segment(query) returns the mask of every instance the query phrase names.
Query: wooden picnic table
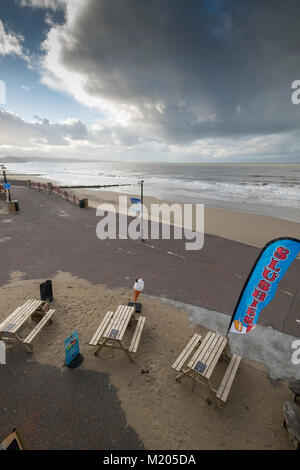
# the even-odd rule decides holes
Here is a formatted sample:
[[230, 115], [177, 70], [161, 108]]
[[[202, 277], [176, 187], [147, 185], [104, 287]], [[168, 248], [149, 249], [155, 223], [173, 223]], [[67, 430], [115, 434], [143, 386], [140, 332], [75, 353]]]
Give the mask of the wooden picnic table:
[[294, 403], [286, 401], [283, 405], [283, 412], [284, 418], [283, 425], [288, 431], [290, 435], [291, 439], [295, 446], [297, 450], [300, 450], [300, 417], [298, 407]]
[[[231, 359], [227, 350], [228, 339], [213, 331], [209, 331], [203, 340], [199, 334], [195, 334], [187, 344], [172, 366], [173, 369], [181, 373], [175, 378], [179, 382], [183, 377], [189, 376], [199, 382], [208, 386], [216, 398], [225, 403], [230, 390], [241, 359], [239, 355], [233, 355]], [[211, 377], [222, 355], [230, 358], [230, 362], [218, 390], [214, 389], [210, 382]]]
[[[95, 353], [96, 356], [103, 347], [110, 347], [122, 350], [132, 362], [133, 360], [130, 353], [135, 353], [138, 347], [145, 321], [145, 317], [143, 316], [135, 317], [135, 306], [130, 306], [120, 305], [115, 312], [108, 311], [104, 317], [92, 338], [89, 344], [93, 346], [97, 346]], [[136, 327], [129, 347], [125, 346], [122, 341], [127, 328], [131, 322], [136, 322]]]
[[[19, 307], [10, 315], [6, 319], [0, 323], [0, 340], [6, 343], [13, 341], [20, 343], [27, 352], [31, 353], [33, 352], [33, 348], [31, 344], [33, 340], [41, 330], [46, 323], [52, 322], [51, 318], [55, 311], [54, 309], [49, 309], [49, 303], [45, 301], [33, 300], [28, 300], [25, 304]], [[20, 329], [31, 316], [32, 320], [38, 321], [37, 325], [34, 328], [25, 338], [21, 338], [18, 333]]]

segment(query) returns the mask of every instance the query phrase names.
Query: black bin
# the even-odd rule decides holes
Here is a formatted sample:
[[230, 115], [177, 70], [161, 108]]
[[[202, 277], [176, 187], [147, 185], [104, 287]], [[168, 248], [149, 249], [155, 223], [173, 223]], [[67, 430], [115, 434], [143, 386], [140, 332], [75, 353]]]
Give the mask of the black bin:
[[13, 203], [15, 207], [15, 210], [16, 212], [20, 210], [19, 205], [19, 201], [15, 200], [14, 199]]
[[80, 200], [79, 203], [79, 207], [82, 208], [87, 208], [88, 206], [88, 199], [85, 198], [85, 199]]
[[40, 288], [41, 300], [45, 301], [49, 301], [49, 302], [53, 301], [52, 280], [48, 280], [41, 284], [40, 283]]

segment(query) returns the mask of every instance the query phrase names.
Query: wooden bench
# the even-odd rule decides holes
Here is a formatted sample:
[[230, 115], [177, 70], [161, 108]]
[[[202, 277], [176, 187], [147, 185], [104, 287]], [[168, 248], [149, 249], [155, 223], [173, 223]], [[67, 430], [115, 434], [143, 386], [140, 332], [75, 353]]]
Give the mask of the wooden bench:
[[297, 450], [300, 450], [300, 417], [299, 412], [297, 407], [294, 403], [290, 402], [285, 402], [283, 405], [283, 411], [284, 419], [283, 426], [287, 429], [294, 444]]
[[137, 322], [137, 323], [132, 340], [130, 345], [128, 351], [131, 352], [135, 353], [136, 352], [140, 341], [143, 328], [145, 323], [146, 317], [144, 316], [140, 316]]
[[0, 324], [0, 331], [5, 329], [11, 333], [15, 333], [27, 320], [35, 311], [37, 309], [42, 305], [42, 301], [33, 300], [29, 300], [22, 306], [17, 308], [13, 313]]
[[134, 313], [134, 307], [120, 305], [115, 312], [107, 312], [107, 313], [100, 324], [90, 343], [89, 344], [93, 346], [98, 346], [94, 354], [98, 356], [100, 350], [104, 347], [111, 347], [123, 350], [131, 361], [132, 359], [127, 349], [123, 346], [122, 341], [123, 336], [128, 325]]
[[242, 357], [235, 354], [232, 357], [225, 373], [218, 390], [217, 389], [216, 397], [220, 400], [225, 403], [227, 399], [233, 383], [236, 374]]
[[[94, 353], [97, 357], [100, 350], [105, 347], [109, 347], [121, 350], [125, 353], [130, 361], [133, 361], [131, 354], [136, 352], [140, 341], [142, 332], [146, 318], [141, 316], [137, 319], [135, 316], [135, 306], [119, 305], [115, 312], [107, 312], [89, 343], [89, 345], [98, 347], [97, 348]], [[129, 348], [122, 343], [126, 331], [132, 322], [136, 322], [136, 326]]]
[[179, 372], [181, 371], [183, 366], [193, 352], [196, 347], [200, 344], [201, 340], [201, 336], [198, 334], [194, 334], [183, 350], [175, 361], [172, 366], [172, 368]]
[[99, 344], [98, 343], [104, 332], [109, 322], [112, 318], [114, 314], [114, 312], [108, 311], [104, 317], [94, 335], [89, 343], [89, 345], [95, 346]]
[[[236, 355], [230, 357], [227, 349], [228, 339], [222, 336], [215, 331], [209, 331], [202, 340], [200, 334], [194, 334], [171, 367], [180, 374], [174, 379], [179, 382], [185, 377], [189, 377], [196, 381], [209, 387], [216, 405], [226, 401], [239, 365], [241, 357]], [[214, 388], [210, 381], [214, 371], [218, 363], [223, 356], [231, 359], [227, 369], [218, 390]]]
[[[44, 301], [36, 300], [28, 300], [25, 304], [19, 307], [3, 321], [0, 324], [0, 340], [2, 340], [6, 343], [12, 341], [20, 343], [25, 350], [30, 353], [33, 352], [30, 342], [32, 341], [45, 324], [49, 321], [55, 310], [49, 311], [49, 303]], [[31, 316], [31, 320], [40, 321], [37, 325], [27, 337], [24, 341], [18, 334], [18, 332]]]
[[33, 349], [31, 344], [32, 342], [43, 327], [47, 322], [53, 323], [51, 318], [55, 311], [54, 309], [50, 309], [38, 323], [37, 325], [29, 334], [23, 341], [31, 350], [33, 353]]

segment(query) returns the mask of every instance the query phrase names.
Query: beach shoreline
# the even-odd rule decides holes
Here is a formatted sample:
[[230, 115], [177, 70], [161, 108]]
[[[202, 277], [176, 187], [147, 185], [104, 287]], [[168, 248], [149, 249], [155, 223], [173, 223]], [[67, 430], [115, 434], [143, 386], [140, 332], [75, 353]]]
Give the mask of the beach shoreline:
[[243, 164], [192, 163], [188, 164], [177, 163], [121, 162], [109, 162], [89, 161], [56, 163], [47, 161], [8, 164], [8, 174], [19, 174], [23, 178], [43, 178], [44, 180], [56, 182], [58, 186], [95, 185], [110, 185], [115, 186], [110, 189], [120, 194], [129, 192], [138, 197], [140, 192], [139, 181], [144, 180], [144, 195], [171, 203], [184, 203], [203, 204], [207, 207], [268, 216], [300, 223], [300, 201], [299, 197], [300, 173], [300, 165], [296, 163], [273, 165], [267, 163]]
[[[204, 214], [205, 224], [204, 233], [217, 236], [257, 247], [262, 247], [271, 240], [282, 237], [300, 238], [300, 223], [286, 219], [236, 210], [211, 207], [204, 204]], [[89, 206], [96, 209], [102, 204], [109, 204], [113, 205], [117, 214], [119, 210], [118, 206], [119, 196], [127, 196], [128, 200], [128, 209], [130, 205], [130, 197], [137, 197], [136, 193], [124, 192], [120, 193], [112, 190], [72, 189], [67, 190], [81, 198], [89, 198]], [[155, 197], [150, 197], [146, 195], [144, 198], [144, 204], [150, 213], [150, 204], [179, 204], [183, 206], [184, 202], [162, 200]], [[27, 181], [31, 179], [36, 182], [45, 183], [49, 182], [45, 178], [24, 174], [10, 174], [11, 181]], [[193, 217], [195, 221], [195, 210], [193, 210]], [[53, 181], [52, 184], [58, 184]]]

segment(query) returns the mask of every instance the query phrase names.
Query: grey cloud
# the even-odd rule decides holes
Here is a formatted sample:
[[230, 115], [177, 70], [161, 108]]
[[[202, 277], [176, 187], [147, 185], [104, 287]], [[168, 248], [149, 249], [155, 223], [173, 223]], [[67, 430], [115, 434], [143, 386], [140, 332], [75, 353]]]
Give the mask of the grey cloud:
[[42, 8], [55, 10], [63, 8], [66, 6], [67, 0], [16, 0], [19, 1], [19, 6], [23, 7]]
[[28, 61], [28, 58], [23, 48], [22, 43], [24, 40], [23, 36], [7, 29], [7, 26], [3, 23], [0, 18], [0, 56], [6, 56], [10, 55], [22, 57], [21, 58]]
[[[74, 21], [72, 30], [67, 32], [72, 41], [66, 40], [62, 48], [62, 61], [67, 68], [87, 77], [86, 89], [91, 96], [103, 97], [117, 103], [137, 106], [143, 116], [134, 123], [137, 137], [157, 138], [171, 143], [190, 142], [201, 138], [212, 137], [273, 134], [290, 131], [299, 127], [300, 108], [291, 103], [291, 82], [300, 78], [300, 62], [299, 58], [300, 30], [299, 26], [300, 4], [297, 0], [289, 0], [284, 3], [278, 0], [209, 1], [179, 0], [154, 0], [142, 2], [138, 0], [88, 0]], [[157, 110], [156, 105], [163, 106], [161, 113]]]
[[88, 132], [84, 124], [80, 121], [76, 120], [65, 123], [51, 123], [46, 119], [42, 119], [37, 123], [27, 122], [13, 114], [0, 110], [0, 145], [18, 146], [22, 147], [31, 146], [39, 144], [44, 145], [68, 145], [68, 139], [75, 140], [84, 140], [89, 137]]

